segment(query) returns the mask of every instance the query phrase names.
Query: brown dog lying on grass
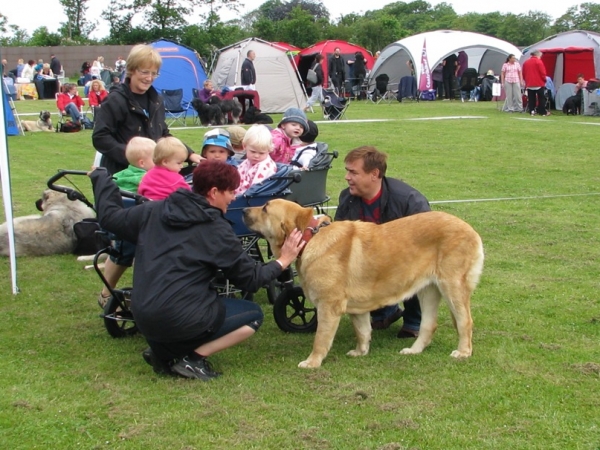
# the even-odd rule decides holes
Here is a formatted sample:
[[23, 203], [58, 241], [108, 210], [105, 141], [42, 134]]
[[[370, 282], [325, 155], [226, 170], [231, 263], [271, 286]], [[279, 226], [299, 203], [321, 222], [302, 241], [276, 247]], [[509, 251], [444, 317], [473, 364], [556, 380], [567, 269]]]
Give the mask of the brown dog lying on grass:
[[313, 221], [313, 210], [285, 200], [278, 199], [270, 201], [263, 206], [244, 209], [244, 221], [249, 228], [265, 237], [277, 258], [285, 239], [294, 229], [305, 230], [310, 227], [319, 229], [307, 243], [296, 264], [304, 293], [317, 308], [318, 324], [312, 352], [307, 359], [298, 365], [302, 368], [318, 368], [330, 349], [342, 315], [350, 314], [357, 338], [357, 348], [347, 353], [351, 356], [362, 356], [368, 354], [371, 337], [370, 311], [408, 299], [417, 293], [421, 306], [422, 318], [419, 336], [411, 347], [401, 350], [401, 354], [419, 354], [430, 344], [437, 325], [437, 311], [442, 296], [447, 300], [459, 337], [458, 348], [451, 353], [452, 358], [466, 358], [472, 355], [472, 321], [470, 309], [470, 299], [483, 269], [484, 254], [481, 238], [472, 227], [457, 217], [441, 212], [425, 212], [378, 225], [359, 221], [339, 221], [324, 227]]

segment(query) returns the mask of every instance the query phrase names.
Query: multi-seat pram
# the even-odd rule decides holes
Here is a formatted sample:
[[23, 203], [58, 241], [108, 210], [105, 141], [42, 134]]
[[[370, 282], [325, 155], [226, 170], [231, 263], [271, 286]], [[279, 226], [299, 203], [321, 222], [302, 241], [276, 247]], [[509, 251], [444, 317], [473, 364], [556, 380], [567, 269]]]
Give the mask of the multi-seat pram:
[[[337, 156], [337, 152], [329, 152], [326, 144], [318, 143], [317, 152], [307, 170], [300, 170], [287, 165], [280, 165], [277, 173], [262, 184], [253, 186], [242, 196], [238, 197], [230, 205], [225, 217], [232, 222], [233, 230], [240, 239], [245, 250], [259, 262], [267, 261], [271, 256], [268, 244], [244, 225], [242, 218], [244, 207], [259, 206], [274, 198], [282, 198], [296, 202], [304, 206], [316, 207], [317, 212], [321, 212], [322, 206], [330, 200], [326, 190], [327, 174], [333, 160]], [[265, 286], [268, 300], [273, 304], [273, 311], [276, 322], [281, 330], [291, 332], [310, 332], [315, 330], [317, 322], [316, 310], [305, 297], [300, 286], [294, 285], [295, 271], [290, 267], [277, 279]], [[115, 255], [116, 249], [111, 245], [103, 245], [94, 256], [94, 268], [111, 294], [102, 315], [107, 330], [112, 337], [125, 337], [137, 333], [137, 328], [130, 307], [132, 287], [114, 289], [109, 285], [102, 272], [100, 265], [102, 255], [109, 254]], [[91, 204], [80, 190], [56, 184], [61, 179], [73, 175], [87, 175], [82, 171], [61, 170], [48, 181], [48, 188], [67, 194], [71, 200]], [[218, 276], [213, 283], [221, 295], [252, 299], [254, 293], [242, 292], [222, 276]], [[122, 191], [124, 207], [145, 201], [143, 197]], [[99, 229], [99, 235], [107, 234]]]

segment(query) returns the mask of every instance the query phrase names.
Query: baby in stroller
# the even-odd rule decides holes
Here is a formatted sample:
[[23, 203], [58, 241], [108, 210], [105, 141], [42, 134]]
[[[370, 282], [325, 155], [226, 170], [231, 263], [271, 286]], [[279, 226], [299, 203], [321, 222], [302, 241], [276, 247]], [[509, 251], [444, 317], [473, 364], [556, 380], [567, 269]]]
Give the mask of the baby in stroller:
[[257, 124], [252, 126], [245, 134], [242, 142], [246, 155], [246, 159], [242, 161], [238, 167], [240, 178], [240, 184], [234, 193], [237, 195], [243, 194], [251, 185], [263, 182], [278, 171], [276, 164], [269, 155], [273, 148], [271, 132], [266, 126]]
[[[127, 143], [125, 154], [130, 165], [125, 169], [116, 173], [113, 177], [119, 189], [130, 192], [137, 193], [140, 182], [143, 176], [154, 166], [153, 155], [156, 144], [152, 139], [141, 137], [134, 137]], [[106, 261], [104, 271], [104, 277], [111, 288], [115, 288], [119, 280], [126, 270], [132, 265], [135, 251], [135, 245], [129, 242], [120, 240], [115, 240], [114, 245], [115, 252]], [[111, 293], [105, 284], [102, 290], [98, 297], [98, 303], [100, 307], [104, 309]]]
[[188, 151], [184, 144], [178, 139], [171, 136], [160, 138], [155, 148], [153, 157], [154, 165], [142, 178], [138, 191], [139, 194], [152, 200], [159, 200], [165, 198], [177, 189], [181, 188], [191, 190], [184, 178], [180, 173], [188, 156]]

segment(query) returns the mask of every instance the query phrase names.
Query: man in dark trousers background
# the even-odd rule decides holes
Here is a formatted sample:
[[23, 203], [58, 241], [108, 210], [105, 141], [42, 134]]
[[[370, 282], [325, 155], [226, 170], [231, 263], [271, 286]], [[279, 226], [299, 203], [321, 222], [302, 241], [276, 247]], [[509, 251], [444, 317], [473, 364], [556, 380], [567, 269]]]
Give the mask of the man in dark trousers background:
[[252, 90], [256, 90], [255, 86], [256, 80], [256, 73], [253, 62], [255, 58], [255, 52], [252, 50], [248, 50], [246, 58], [242, 64], [241, 71], [241, 84], [245, 89]]
[[340, 95], [341, 86], [343, 86], [345, 79], [345, 64], [343, 59], [340, 54], [340, 49], [341, 48], [337, 47], [334, 49], [334, 53], [329, 60], [328, 65], [328, 73], [333, 85]]
[[456, 54], [452, 53], [446, 57], [443, 61], [443, 70], [442, 68], [445, 100], [454, 100], [454, 85], [458, 68], [458, 58]]
[[62, 69], [62, 65], [58, 59], [55, 55], [51, 55], [50, 68], [54, 76], [58, 78], [61, 73]]

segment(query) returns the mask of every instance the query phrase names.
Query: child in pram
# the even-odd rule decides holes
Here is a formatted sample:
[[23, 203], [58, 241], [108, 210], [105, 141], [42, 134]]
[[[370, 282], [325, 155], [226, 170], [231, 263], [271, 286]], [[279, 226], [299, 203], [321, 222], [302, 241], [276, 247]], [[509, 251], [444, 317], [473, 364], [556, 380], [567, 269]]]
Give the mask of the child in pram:
[[237, 168], [221, 162], [205, 161], [194, 170], [192, 192], [178, 190], [163, 201], [148, 202], [126, 209], [122, 208], [120, 193], [107, 172], [101, 168], [91, 173], [99, 220], [102, 227], [132, 242], [137, 242], [134, 276], [136, 286], [132, 293], [132, 309], [137, 326], [151, 346], [144, 354], [144, 358], [158, 374], [171, 374], [208, 381], [220, 375], [212, 367], [206, 358], [215, 353], [235, 345], [252, 336], [262, 323], [263, 313], [258, 305], [247, 301], [220, 297], [210, 284], [219, 269], [238, 286], [253, 292], [277, 277], [290, 265], [303, 247], [301, 231], [296, 230], [287, 238], [281, 255], [278, 260], [260, 264], [243, 250], [242, 245], [223, 215], [234, 196], [234, 192], [240, 182]]
[[270, 154], [273, 148], [273, 143], [270, 130], [264, 125], [253, 125], [246, 133], [242, 141], [243, 147], [246, 153], [246, 159], [239, 164], [238, 169], [241, 179], [239, 187], [235, 191], [236, 195], [244, 194], [251, 185], [263, 182], [276, 173], [277, 169], [276, 163], [271, 159]]
[[[114, 181], [121, 190], [137, 193], [140, 182], [147, 171], [154, 167], [153, 155], [156, 144], [152, 139], [141, 137], [134, 137], [128, 143], [126, 147], [125, 154], [129, 164], [127, 168], [115, 174]], [[104, 271], [104, 276], [108, 284], [114, 289], [124, 272], [132, 265], [135, 251], [135, 245], [127, 241], [116, 240], [114, 244], [116, 256], [112, 256], [106, 261]], [[98, 303], [101, 308], [104, 308], [111, 294], [107, 286], [105, 284], [102, 290], [98, 297]]]

